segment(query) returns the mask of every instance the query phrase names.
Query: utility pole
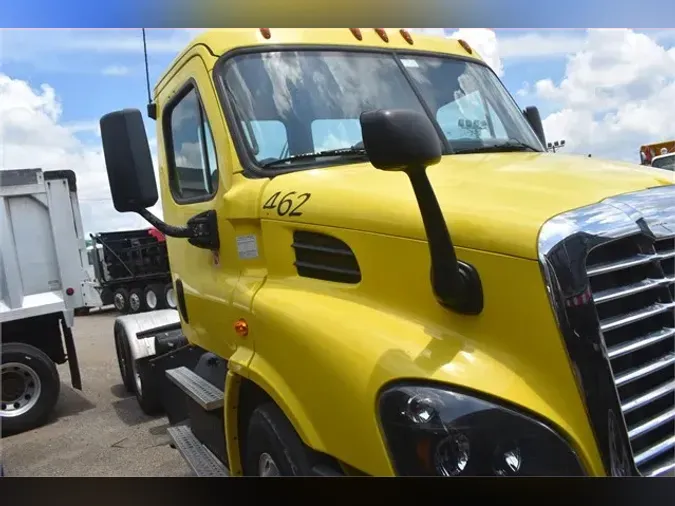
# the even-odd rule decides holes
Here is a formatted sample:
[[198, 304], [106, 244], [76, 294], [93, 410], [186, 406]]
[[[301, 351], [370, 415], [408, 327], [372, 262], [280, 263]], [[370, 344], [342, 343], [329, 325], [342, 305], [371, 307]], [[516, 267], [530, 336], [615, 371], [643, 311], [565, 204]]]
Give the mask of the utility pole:
[[559, 140], [561, 141], [556, 141], [552, 143], [550, 141], [547, 146], [547, 151], [555, 153], [560, 149], [564, 147], [565, 145], [565, 140]]

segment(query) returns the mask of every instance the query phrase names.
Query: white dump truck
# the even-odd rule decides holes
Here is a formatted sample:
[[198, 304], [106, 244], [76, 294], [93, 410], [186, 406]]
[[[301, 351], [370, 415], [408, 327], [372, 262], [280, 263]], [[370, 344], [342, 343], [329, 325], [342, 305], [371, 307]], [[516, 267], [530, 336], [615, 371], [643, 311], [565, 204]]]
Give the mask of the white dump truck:
[[56, 365], [68, 362], [72, 387], [81, 390], [82, 384], [72, 330], [75, 310], [84, 307], [102, 305], [99, 296], [87, 273], [88, 263], [84, 234], [77, 195], [76, 177], [73, 171], [44, 171], [40, 169], [0, 170], [0, 320], [1, 390], [0, 423], [3, 433], [22, 432], [44, 424], [55, 406], [60, 392], [60, 380]]

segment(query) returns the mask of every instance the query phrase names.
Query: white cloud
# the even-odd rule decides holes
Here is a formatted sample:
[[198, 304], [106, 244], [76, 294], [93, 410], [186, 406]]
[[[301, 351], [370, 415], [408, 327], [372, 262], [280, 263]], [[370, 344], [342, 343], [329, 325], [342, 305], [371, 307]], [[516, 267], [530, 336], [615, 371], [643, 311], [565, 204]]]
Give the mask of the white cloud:
[[130, 73], [129, 67], [121, 65], [111, 65], [102, 69], [102, 74], [109, 76], [122, 76], [126, 75]]
[[524, 59], [544, 58], [548, 59], [554, 57], [566, 57], [575, 52], [579, 51], [584, 47], [586, 36], [584, 31], [579, 30], [571, 32], [528, 33], [522, 34], [501, 36], [499, 39], [499, 54], [501, 58], [513, 60]]
[[529, 82], [526, 81], [522, 83], [521, 88], [520, 88], [516, 91], [516, 95], [521, 96], [519, 97], [524, 97], [528, 96], [531, 92], [531, 86]]
[[543, 120], [547, 135], [553, 139], [564, 138], [572, 151], [638, 162], [638, 149], [641, 144], [675, 138], [675, 117], [671, 113], [675, 100], [675, 48], [668, 49], [646, 34], [627, 30], [589, 30], [583, 47], [568, 59], [564, 77], [558, 84], [547, 78], [536, 82], [536, 92], [540, 97], [558, 105], [560, 109]]
[[[130, 213], [121, 214], [116, 212], [112, 205], [102, 151], [100, 144], [91, 145], [83, 142], [76, 136], [76, 132], [91, 131], [98, 132], [97, 123], [91, 122], [65, 124], [61, 122], [62, 108], [54, 89], [44, 84], [38, 89], [33, 89], [24, 81], [0, 74], [0, 169], [38, 167], [45, 169], [72, 169], [78, 177], [78, 188], [84, 225], [87, 232], [96, 232], [149, 226], [141, 217]], [[161, 216], [159, 204], [152, 210]]]

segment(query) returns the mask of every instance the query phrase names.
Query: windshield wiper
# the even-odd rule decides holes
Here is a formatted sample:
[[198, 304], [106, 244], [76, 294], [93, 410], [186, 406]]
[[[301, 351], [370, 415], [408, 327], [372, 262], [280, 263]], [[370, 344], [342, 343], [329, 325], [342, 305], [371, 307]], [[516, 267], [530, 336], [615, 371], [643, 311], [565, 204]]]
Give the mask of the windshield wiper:
[[324, 150], [322, 151], [298, 154], [274, 160], [263, 164], [262, 167], [265, 168], [289, 162], [308, 159], [328, 157], [351, 156], [367, 157], [365, 149], [359, 148], [342, 148], [340, 149]]
[[539, 152], [539, 150], [523, 142], [514, 140], [510, 140], [510, 141], [499, 144], [488, 146], [482, 146], [454, 151], [452, 154], [488, 153], [493, 152], [507, 152], [528, 151]]

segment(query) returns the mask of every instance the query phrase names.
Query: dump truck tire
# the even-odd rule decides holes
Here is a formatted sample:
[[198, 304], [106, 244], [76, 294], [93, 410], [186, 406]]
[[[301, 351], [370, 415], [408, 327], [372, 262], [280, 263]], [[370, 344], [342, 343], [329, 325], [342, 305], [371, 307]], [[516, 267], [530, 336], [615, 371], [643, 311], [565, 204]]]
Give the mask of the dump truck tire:
[[1, 375], [0, 384], [2, 388], [0, 410], [0, 420], [3, 433], [19, 433], [44, 425], [56, 405], [60, 391], [60, 379], [54, 362], [42, 351], [35, 347], [22, 343], [7, 343], [2, 346], [0, 371]]
[[152, 284], [147, 286], [144, 290], [144, 299], [146, 307], [149, 311], [164, 309], [166, 304], [164, 293], [164, 287], [160, 284]]
[[164, 288], [164, 300], [167, 308], [173, 309], [177, 309], [177, 303], [175, 295], [175, 291], [172, 283], [167, 283]]
[[129, 308], [128, 312], [131, 314], [137, 314], [143, 312], [145, 309], [145, 300], [143, 292], [140, 288], [134, 288], [129, 292], [129, 296], [128, 301]]
[[129, 291], [124, 287], [116, 289], [113, 296], [113, 303], [118, 312], [125, 314], [129, 312]]

